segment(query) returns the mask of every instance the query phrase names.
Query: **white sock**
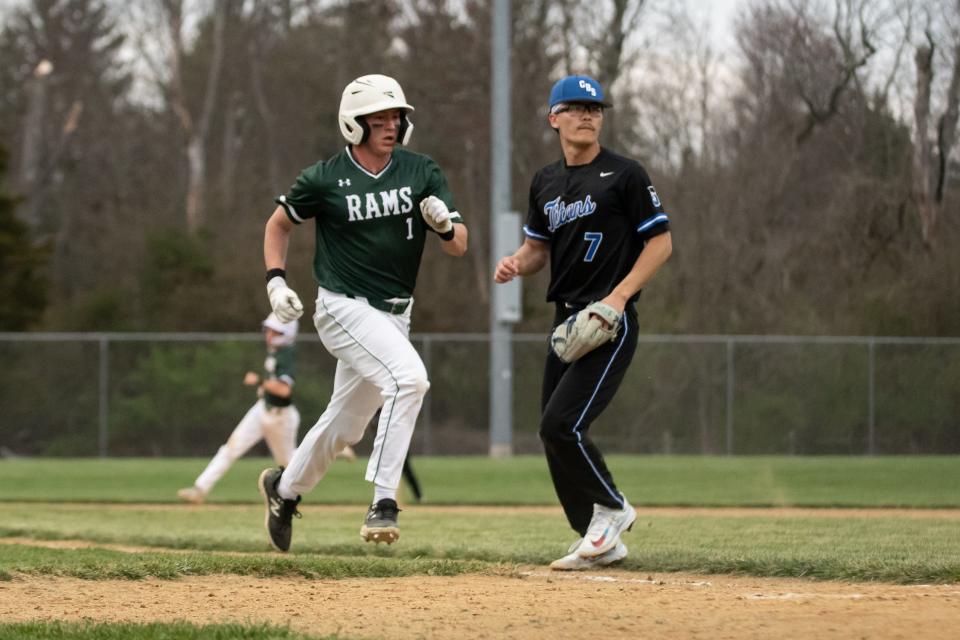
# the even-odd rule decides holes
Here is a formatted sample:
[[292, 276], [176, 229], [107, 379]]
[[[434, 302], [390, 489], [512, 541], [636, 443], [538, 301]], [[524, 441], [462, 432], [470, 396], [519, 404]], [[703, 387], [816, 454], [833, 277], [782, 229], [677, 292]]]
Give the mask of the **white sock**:
[[375, 484], [375, 491], [373, 500], [373, 504], [377, 503], [382, 499], [391, 499], [396, 501], [397, 491], [396, 489], [386, 487], [379, 484]]
[[290, 482], [284, 482], [286, 479], [282, 474], [280, 480], [277, 484], [277, 492], [280, 496], [282, 498], [286, 500], [295, 500], [298, 494], [290, 489]]

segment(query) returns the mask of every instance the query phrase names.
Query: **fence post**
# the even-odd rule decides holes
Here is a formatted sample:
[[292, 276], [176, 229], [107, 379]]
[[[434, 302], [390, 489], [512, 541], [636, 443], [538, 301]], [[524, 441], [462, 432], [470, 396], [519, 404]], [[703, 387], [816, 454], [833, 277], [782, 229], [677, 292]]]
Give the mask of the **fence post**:
[[726, 342], [727, 350], [727, 368], [726, 401], [726, 455], [733, 455], [734, 433], [733, 417], [734, 399], [734, 382], [735, 378], [734, 359], [734, 341], [728, 338]]
[[871, 337], [868, 342], [868, 455], [872, 456], [876, 455], [875, 422], [875, 340]]
[[109, 352], [108, 337], [102, 333], [99, 340], [99, 404], [98, 431], [98, 452], [100, 458], [106, 458], [108, 454], [108, 382], [109, 368], [108, 364]]

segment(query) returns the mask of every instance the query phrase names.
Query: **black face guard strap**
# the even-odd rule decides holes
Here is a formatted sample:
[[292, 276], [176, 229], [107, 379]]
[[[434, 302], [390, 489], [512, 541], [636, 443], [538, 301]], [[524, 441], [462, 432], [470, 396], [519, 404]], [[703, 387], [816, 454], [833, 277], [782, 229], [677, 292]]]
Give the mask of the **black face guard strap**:
[[361, 145], [365, 143], [369, 139], [371, 132], [371, 128], [366, 122], [365, 116], [359, 116], [355, 118], [355, 119], [361, 127], [362, 133], [361, 139], [359, 143]]

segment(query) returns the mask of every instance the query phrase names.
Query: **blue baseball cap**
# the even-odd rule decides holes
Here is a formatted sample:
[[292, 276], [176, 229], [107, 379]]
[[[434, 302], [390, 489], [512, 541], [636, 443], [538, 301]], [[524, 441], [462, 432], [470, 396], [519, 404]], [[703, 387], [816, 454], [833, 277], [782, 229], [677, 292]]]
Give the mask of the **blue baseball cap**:
[[613, 106], [605, 100], [603, 89], [599, 82], [589, 76], [581, 75], [571, 75], [558, 80], [551, 89], [548, 106], [551, 110], [556, 104], [572, 102], [594, 102], [599, 103], [607, 109]]

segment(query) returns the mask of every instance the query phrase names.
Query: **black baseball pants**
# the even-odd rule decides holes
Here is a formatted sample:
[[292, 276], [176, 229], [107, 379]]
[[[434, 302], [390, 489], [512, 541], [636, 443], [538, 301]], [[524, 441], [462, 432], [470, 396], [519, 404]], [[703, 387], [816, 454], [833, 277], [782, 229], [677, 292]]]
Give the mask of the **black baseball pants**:
[[[590, 425], [610, 403], [623, 380], [637, 346], [637, 313], [630, 303], [625, 310], [621, 329], [616, 339], [598, 348], [572, 363], [564, 363], [550, 350], [546, 360], [541, 399], [542, 414], [539, 434], [544, 446], [549, 469], [557, 494], [571, 527], [583, 537], [591, 521], [594, 502], [612, 508], [623, 508], [623, 498], [616, 486], [601, 454], [588, 435]], [[553, 324], [554, 328], [578, 309], [560, 303]]]

